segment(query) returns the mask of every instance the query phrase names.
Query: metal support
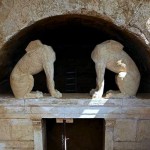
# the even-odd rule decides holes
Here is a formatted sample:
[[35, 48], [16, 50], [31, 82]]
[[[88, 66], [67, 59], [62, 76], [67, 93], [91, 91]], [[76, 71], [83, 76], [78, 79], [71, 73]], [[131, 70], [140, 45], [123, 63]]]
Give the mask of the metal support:
[[67, 150], [67, 144], [66, 131], [66, 120], [63, 120], [63, 125], [62, 123], [63, 127], [62, 138], [62, 150]]
[[69, 123], [73, 123], [73, 118], [56, 118], [56, 123], [62, 123], [62, 150], [67, 150], [67, 140], [69, 140], [69, 138], [67, 138], [66, 124]]

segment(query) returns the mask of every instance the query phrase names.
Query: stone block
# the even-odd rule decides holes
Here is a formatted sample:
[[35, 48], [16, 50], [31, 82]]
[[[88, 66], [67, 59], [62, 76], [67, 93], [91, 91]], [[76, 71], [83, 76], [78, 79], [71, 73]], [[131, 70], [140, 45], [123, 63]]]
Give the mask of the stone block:
[[141, 142], [143, 143], [139, 142], [115, 142], [114, 145], [114, 150], [149, 150], [150, 146], [150, 143], [148, 142]]
[[137, 130], [137, 141], [145, 141], [143, 142], [149, 141], [150, 143], [150, 120], [140, 120], [138, 121]]
[[113, 150], [113, 133], [111, 131], [107, 131], [105, 134], [105, 150]]
[[28, 150], [32, 149], [33, 150], [34, 146], [33, 141], [0, 141], [0, 150], [15, 150], [13, 149], [18, 150]]
[[114, 127], [114, 140], [117, 141], [135, 141], [136, 139], [136, 132], [137, 124], [137, 120], [131, 119], [120, 119], [116, 120], [116, 123]]
[[25, 119], [14, 119], [11, 121], [12, 131], [12, 139], [15, 140], [33, 140], [33, 132], [32, 121]]
[[11, 140], [11, 128], [10, 121], [7, 119], [0, 119], [0, 140]]
[[137, 150], [139, 149], [135, 149], [140, 145], [135, 142], [115, 142], [114, 145], [114, 150]]
[[137, 115], [138, 114], [143, 115], [150, 114], [150, 107], [123, 107], [122, 109], [122, 113], [125, 114], [126, 114], [133, 115], [131, 114]]

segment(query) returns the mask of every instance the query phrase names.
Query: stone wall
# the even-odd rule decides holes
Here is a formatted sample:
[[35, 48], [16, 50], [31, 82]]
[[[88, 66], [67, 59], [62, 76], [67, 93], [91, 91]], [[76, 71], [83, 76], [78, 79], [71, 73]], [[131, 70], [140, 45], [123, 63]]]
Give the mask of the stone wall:
[[19, 150], [21, 149], [26, 150], [30, 150], [34, 148], [33, 143], [33, 132], [32, 121], [31, 121], [28, 119], [0, 119], [0, 149], [3, 150], [13, 150], [11, 149]]
[[149, 140], [150, 142], [150, 136], [149, 138], [150, 133], [148, 130], [148, 129], [150, 126], [150, 120], [148, 119], [137, 119], [133, 118], [127, 119], [123, 118], [125, 119], [121, 119], [107, 120], [106, 118], [106, 133], [104, 134], [108, 134], [106, 136], [105, 142], [106, 141], [110, 144], [108, 144], [104, 147], [108, 150], [148, 150], [150, 146]]
[[123, 150], [129, 149], [131, 150], [138, 149], [136, 150], [141, 149], [145, 150], [149, 148], [147, 147], [150, 147], [150, 142], [149, 144], [150, 138], [149, 136], [150, 134], [149, 130], [147, 130], [150, 126], [150, 120], [146, 120], [128, 119], [119, 119], [115, 121], [117, 122], [116, 123], [114, 127], [114, 149], [117, 150]]
[[0, 147], [1, 150], [13, 150], [11, 149], [20, 150], [47, 150], [45, 145], [46, 139], [45, 121], [41, 119], [54, 118], [74, 118], [83, 119], [87, 118], [91, 119], [98, 118], [105, 118], [105, 150], [149, 150], [150, 144], [150, 105], [150, 101], [149, 97], [145, 98], [119, 99], [109, 99], [93, 100], [86, 94], [64, 94], [63, 98], [57, 99], [46, 96], [40, 99], [27, 99], [29, 100], [17, 99], [9, 96], [0, 98]]

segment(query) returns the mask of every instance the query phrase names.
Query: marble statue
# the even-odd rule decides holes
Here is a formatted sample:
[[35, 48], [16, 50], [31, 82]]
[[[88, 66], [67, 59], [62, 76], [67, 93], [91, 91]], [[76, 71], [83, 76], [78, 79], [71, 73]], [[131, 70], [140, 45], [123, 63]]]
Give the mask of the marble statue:
[[119, 89], [120, 90], [116, 91], [111, 90], [107, 92], [106, 93], [106, 98], [116, 98], [131, 97], [136, 95], [139, 86], [140, 80], [140, 74], [138, 69], [136, 65], [129, 55], [124, 51], [123, 50], [123, 45], [120, 43], [116, 41], [112, 40], [109, 40], [97, 45], [96, 46], [92, 52], [91, 57], [95, 64], [96, 74], [97, 75], [96, 82], [96, 89], [92, 89], [90, 92], [90, 93], [92, 96], [92, 98], [101, 98], [103, 94], [104, 86], [104, 79], [105, 69], [107, 69], [115, 73], [116, 73], [116, 82]]
[[43, 93], [38, 91], [32, 92], [32, 91], [34, 84], [34, 80], [33, 75], [38, 73], [44, 70], [46, 75], [47, 80], [47, 84], [48, 90], [52, 97], [60, 98], [62, 95], [59, 91], [55, 89], [54, 76], [54, 62], [56, 58], [55, 57], [55, 53], [52, 48], [52, 47], [42, 44], [40, 40], [34, 40], [36, 41], [31, 41], [27, 47], [26, 48], [26, 53], [19, 61], [14, 68], [10, 76], [10, 84], [15, 97], [18, 98], [38, 98], [43, 97]]

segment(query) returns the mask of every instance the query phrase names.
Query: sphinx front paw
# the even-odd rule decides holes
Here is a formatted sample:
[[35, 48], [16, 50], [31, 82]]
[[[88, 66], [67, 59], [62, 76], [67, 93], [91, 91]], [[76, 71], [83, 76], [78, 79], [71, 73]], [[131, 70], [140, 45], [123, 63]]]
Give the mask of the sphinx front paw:
[[102, 96], [101, 92], [97, 91], [93, 93], [95, 94], [92, 95], [92, 99], [101, 99], [102, 97]]
[[58, 90], [54, 90], [56, 91], [52, 93], [51, 96], [57, 98], [61, 98], [62, 96], [62, 92], [61, 94]]
[[43, 97], [43, 93], [39, 91], [36, 91], [36, 97], [38, 98], [42, 98]]

